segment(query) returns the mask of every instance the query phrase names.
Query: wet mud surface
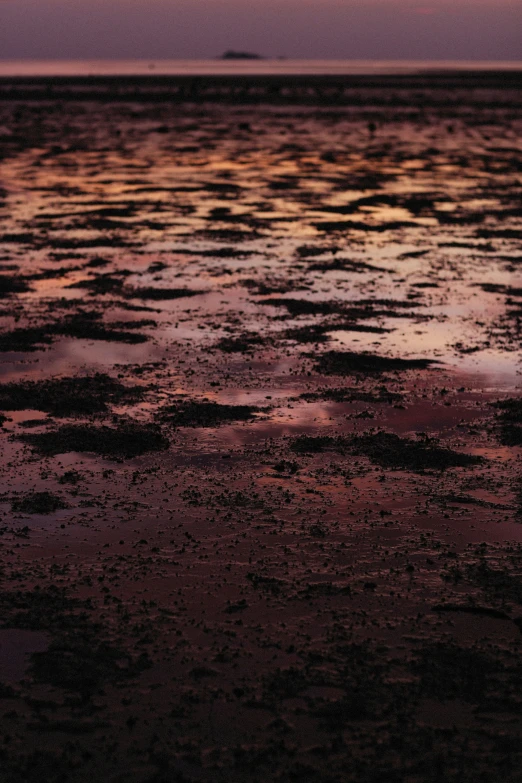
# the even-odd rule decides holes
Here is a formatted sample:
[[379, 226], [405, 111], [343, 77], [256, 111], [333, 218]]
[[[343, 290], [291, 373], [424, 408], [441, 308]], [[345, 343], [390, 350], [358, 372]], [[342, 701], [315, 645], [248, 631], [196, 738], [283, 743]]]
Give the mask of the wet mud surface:
[[11, 783], [75, 782], [186, 783], [224, 781], [357, 783], [520, 780], [522, 713], [522, 408], [519, 371], [522, 288], [522, 83], [469, 78], [457, 91], [404, 81], [387, 90], [361, 85], [354, 100], [305, 99], [222, 102], [67, 98], [9, 101], [4, 82], [0, 110], [0, 475], [0, 774]]

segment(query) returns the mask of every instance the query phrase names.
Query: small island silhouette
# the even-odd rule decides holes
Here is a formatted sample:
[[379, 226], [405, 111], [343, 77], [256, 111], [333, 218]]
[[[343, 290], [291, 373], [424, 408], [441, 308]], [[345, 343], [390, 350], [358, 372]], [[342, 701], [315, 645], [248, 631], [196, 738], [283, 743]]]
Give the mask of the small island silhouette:
[[225, 60], [244, 60], [248, 59], [255, 60], [260, 60], [264, 58], [259, 54], [233, 50], [227, 50], [221, 57], [220, 59]]

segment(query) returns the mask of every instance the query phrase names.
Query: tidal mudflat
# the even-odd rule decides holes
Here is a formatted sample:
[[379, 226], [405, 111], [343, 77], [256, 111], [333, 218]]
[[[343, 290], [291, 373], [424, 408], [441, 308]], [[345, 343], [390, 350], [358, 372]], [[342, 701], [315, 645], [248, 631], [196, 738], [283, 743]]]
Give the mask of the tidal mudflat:
[[522, 312], [522, 76], [460, 74], [420, 77], [300, 81], [180, 80], [180, 91], [143, 81], [0, 82], [0, 476], [0, 779], [10, 782], [212, 783], [219, 781], [346, 783], [519, 782], [522, 759], [522, 402], [520, 376]]

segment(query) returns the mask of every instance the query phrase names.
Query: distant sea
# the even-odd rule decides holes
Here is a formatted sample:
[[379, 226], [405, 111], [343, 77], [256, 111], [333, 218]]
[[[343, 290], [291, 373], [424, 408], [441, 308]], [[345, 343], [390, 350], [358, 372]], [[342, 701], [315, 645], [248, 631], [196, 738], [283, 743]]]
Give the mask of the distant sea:
[[522, 61], [477, 61], [411, 60], [292, 60], [288, 59], [208, 60], [174, 60], [0, 60], [0, 77], [67, 76], [119, 76], [170, 75], [174, 76], [247, 75], [383, 75], [408, 74], [451, 71], [522, 71]]

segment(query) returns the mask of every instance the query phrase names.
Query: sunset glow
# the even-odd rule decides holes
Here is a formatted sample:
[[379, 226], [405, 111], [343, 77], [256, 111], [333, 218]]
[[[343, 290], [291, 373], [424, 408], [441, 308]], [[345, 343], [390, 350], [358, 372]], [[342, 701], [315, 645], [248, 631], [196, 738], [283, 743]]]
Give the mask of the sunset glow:
[[244, 0], [29, 0], [0, 0], [0, 59], [33, 58], [42, 59], [73, 58], [213, 58], [230, 48], [251, 50], [268, 57], [339, 59], [487, 59], [513, 60], [522, 59], [522, 4], [517, 0], [370, 0], [362, 3], [357, 0], [268, 0], [254, 4]]

